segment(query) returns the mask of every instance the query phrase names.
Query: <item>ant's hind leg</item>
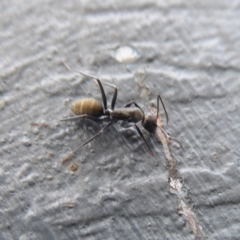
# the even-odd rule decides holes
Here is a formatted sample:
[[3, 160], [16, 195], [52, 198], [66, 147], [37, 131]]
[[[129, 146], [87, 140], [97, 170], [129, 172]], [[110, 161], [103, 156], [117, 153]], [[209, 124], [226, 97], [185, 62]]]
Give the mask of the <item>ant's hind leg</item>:
[[106, 85], [111, 87], [115, 89], [111, 104], [111, 110], [114, 110], [115, 105], [117, 97], [118, 92], [118, 88], [116, 86], [109, 83], [103, 83]]
[[91, 138], [83, 143], [73, 151], [66, 157], [62, 160], [62, 163], [64, 163], [70, 160], [78, 150], [93, 140], [99, 136], [112, 124], [114, 123], [112, 121], [110, 122], [96, 134]]
[[74, 70], [67, 65], [63, 60], [62, 63], [66, 68], [67, 70], [75, 72], [80, 74], [84, 76], [92, 78], [96, 80], [99, 86], [101, 92], [103, 103], [104, 109], [107, 110], [107, 100], [106, 95], [101, 82], [100, 79], [95, 76], [88, 74], [85, 73], [81, 71]]
[[69, 121], [76, 120], [80, 119], [85, 118], [92, 120], [96, 122], [100, 122], [103, 121], [108, 120], [111, 118], [108, 116], [98, 117], [90, 116], [92, 115], [83, 114], [78, 116], [67, 118], [59, 120], [62, 121]]

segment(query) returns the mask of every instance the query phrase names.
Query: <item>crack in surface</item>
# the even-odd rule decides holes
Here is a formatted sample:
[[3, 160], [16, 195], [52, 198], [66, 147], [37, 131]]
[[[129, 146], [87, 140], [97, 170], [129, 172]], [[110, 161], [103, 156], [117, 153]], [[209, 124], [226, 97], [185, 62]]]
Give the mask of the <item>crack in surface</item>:
[[[173, 157], [170, 150], [169, 145], [169, 143], [171, 139], [165, 132], [162, 128], [163, 124], [160, 116], [158, 116], [157, 120], [157, 124], [158, 128], [156, 130], [155, 135], [158, 140], [162, 142], [164, 154], [166, 159], [166, 163], [168, 168], [168, 179], [169, 191], [177, 196], [179, 201], [178, 208], [178, 213], [185, 216], [191, 230], [194, 235], [196, 240], [204, 239], [208, 239], [207, 238], [198, 220], [196, 215], [193, 210], [191, 205], [190, 205], [188, 200], [189, 198], [187, 194], [183, 189], [184, 188], [183, 184], [182, 177], [177, 168], [176, 167], [176, 161]], [[156, 108], [150, 108], [150, 112], [156, 117], [157, 116], [157, 112]]]

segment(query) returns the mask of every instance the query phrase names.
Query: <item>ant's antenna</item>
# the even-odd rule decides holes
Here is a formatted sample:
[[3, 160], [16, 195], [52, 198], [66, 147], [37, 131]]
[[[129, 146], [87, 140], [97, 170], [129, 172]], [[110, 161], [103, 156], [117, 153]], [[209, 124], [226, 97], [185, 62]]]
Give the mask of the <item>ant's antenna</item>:
[[183, 147], [181, 143], [179, 143], [181, 142], [176, 139], [171, 137], [170, 137], [168, 133], [162, 128], [159, 126], [157, 126], [164, 134], [165, 135], [167, 139], [172, 140], [177, 142], [183, 151]]

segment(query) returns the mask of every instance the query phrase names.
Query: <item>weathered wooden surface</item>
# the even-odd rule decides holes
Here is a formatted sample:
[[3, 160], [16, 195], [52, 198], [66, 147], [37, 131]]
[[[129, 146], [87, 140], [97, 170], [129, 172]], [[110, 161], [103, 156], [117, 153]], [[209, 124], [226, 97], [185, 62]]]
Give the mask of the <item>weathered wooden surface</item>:
[[[240, 61], [240, 10], [238, 1], [166, 1], [141, 1], [123, 2], [105, 1], [105, 3], [89, 1], [20, 1], [0, 1], [0, 25], [1, 31], [0, 44], [0, 119], [1, 123], [0, 140], [0, 239], [135, 239], [197, 239], [188, 223], [192, 215], [188, 212], [184, 215], [179, 206], [179, 197], [169, 191], [167, 165], [162, 147], [154, 138], [147, 138], [157, 155], [152, 156], [133, 128], [127, 129], [119, 123], [113, 126], [103, 135], [81, 150], [72, 160], [71, 166], [61, 164], [61, 160], [76, 147], [102, 128], [99, 124], [87, 121], [76, 123], [59, 123], [60, 119], [71, 115], [70, 104], [79, 97], [92, 97], [101, 100], [101, 95], [94, 81], [66, 70], [61, 63], [64, 59], [71, 67], [97, 75], [104, 81], [111, 82], [119, 87], [117, 106], [122, 107], [133, 99], [146, 110], [151, 101], [155, 103], [157, 94], [161, 93], [171, 120], [165, 131], [182, 142], [183, 151], [173, 142], [170, 146], [171, 152], [177, 162], [176, 168], [181, 176], [186, 196], [204, 236], [209, 239], [237, 239], [239, 235], [239, 190], [240, 186], [239, 157]], [[137, 62], [121, 63], [116, 61], [116, 48], [126, 45], [136, 50]], [[111, 99], [113, 90], [106, 85], [107, 96]], [[35, 127], [31, 122], [43, 123]]]

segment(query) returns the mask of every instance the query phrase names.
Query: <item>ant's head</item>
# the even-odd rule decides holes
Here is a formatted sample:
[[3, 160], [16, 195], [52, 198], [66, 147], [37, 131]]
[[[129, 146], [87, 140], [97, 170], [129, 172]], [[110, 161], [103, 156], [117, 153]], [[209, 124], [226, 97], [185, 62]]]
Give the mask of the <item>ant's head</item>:
[[151, 133], [154, 133], [156, 131], [157, 125], [156, 120], [156, 116], [155, 118], [152, 114], [148, 114], [144, 117], [143, 122], [143, 127], [148, 131]]

